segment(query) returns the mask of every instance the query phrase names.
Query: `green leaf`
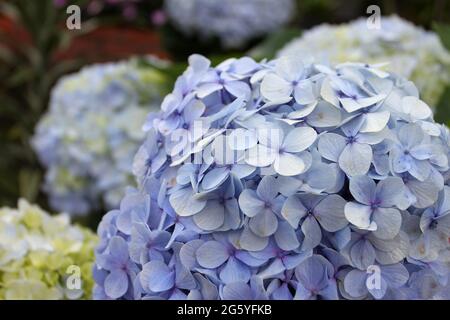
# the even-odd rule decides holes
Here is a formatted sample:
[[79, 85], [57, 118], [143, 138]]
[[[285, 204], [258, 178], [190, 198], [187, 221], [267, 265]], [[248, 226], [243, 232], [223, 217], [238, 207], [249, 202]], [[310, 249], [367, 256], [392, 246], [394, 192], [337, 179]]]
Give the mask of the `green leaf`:
[[30, 201], [34, 202], [39, 192], [39, 188], [41, 180], [41, 176], [40, 172], [36, 170], [26, 169], [22, 169], [19, 173], [19, 180], [20, 196], [25, 198]]
[[448, 50], [450, 50], [450, 25], [448, 24], [433, 22], [432, 26], [434, 31], [438, 34], [440, 38], [442, 43], [447, 49]]
[[301, 30], [292, 28], [285, 28], [273, 33], [267, 37], [264, 41], [254, 48], [247, 53], [256, 60], [260, 60], [265, 58], [270, 59], [274, 58], [278, 50], [279, 50], [287, 43], [293, 39], [301, 35]]
[[436, 107], [435, 116], [435, 120], [440, 123], [444, 123], [450, 126], [450, 85], [448, 86], [447, 86], [438, 103]]

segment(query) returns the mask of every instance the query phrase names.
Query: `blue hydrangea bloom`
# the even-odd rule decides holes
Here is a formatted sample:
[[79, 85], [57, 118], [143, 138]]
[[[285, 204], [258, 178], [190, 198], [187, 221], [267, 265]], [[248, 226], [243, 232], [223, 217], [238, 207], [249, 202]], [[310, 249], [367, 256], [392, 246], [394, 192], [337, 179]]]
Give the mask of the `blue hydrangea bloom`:
[[141, 68], [136, 61], [122, 62], [89, 66], [76, 73], [63, 77], [54, 87], [48, 112], [37, 125], [32, 142], [33, 147], [46, 170], [44, 190], [48, 193], [51, 206], [55, 209], [73, 214], [86, 214], [105, 205], [108, 209], [116, 207], [123, 195], [124, 187], [133, 183], [134, 179], [130, 169], [135, 154], [145, 137], [141, 129], [146, 114], [160, 103], [159, 83], [162, 79], [158, 71], [151, 67]]
[[294, 10], [295, 1], [289, 0], [279, 0], [275, 1], [267, 0], [224, 0], [220, 1], [200, 0], [165, 0], [165, 8], [168, 15], [175, 26], [182, 32], [188, 35], [198, 34], [202, 39], [207, 39], [213, 37], [218, 37], [224, 47], [231, 48], [240, 47], [253, 38], [262, 36], [286, 24], [290, 19]]
[[[230, 59], [213, 68], [205, 57], [194, 55], [189, 58], [189, 66], [176, 82], [172, 93], [163, 100], [160, 112], [150, 114], [144, 126], [148, 136], [135, 158], [134, 166], [138, 187], [128, 189], [119, 207], [105, 215], [97, 230], [101, 240], [96, 252], [94, 298], [101, 299], [394, 299], [450, 298], [449, 238], [450, 234], [449, 133], [447, 128], [434, 122], [430, 108], [415, 95], [401, 85], [406, 80], [362, 63], [347, 63], [331, 68], [294, 57], [287, 57], [258, 63], [249, 58]], [[111, 286], [111, 278], [119, 282]]]

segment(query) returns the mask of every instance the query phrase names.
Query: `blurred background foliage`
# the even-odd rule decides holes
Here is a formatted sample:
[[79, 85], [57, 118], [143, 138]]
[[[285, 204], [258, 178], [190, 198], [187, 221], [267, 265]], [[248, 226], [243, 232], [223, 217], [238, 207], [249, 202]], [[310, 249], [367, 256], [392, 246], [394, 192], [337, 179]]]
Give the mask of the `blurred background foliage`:
[[[291, 39], [300, 35], [301, 31], [323, 22], [334, 23], [345, 22], [367, 14], [366, 10], [369, 5], [375, 4], [380, 6], [382, 14], [387, 15], [395, 13], [425, 28], [435, 30], [440, 36], [445, 46], [450, 50], [450, 0], [373, 1], [317, 0], [297, 0], [297, 9], [290, 25], [263, 38], [255, 39], [239, 50], [223, 51], [216, 38], [204, 43], [194, 37], [188, 38], [176, 30], [167, 19], [163, 10], [163, 0], [0, 0], [0, 145], [2, 146], [0, 160], [0, 205], [14, 205], [21, 196], [48, 208], [46, 197], [40, 190], [43, 172], [29, 144], [36, 123], [47, 108], [50, 90], [59, 77], [91, 63], [124, 59], [132, 56], [151, 54], [173, 62], [160, 70], [166, 79], [163, 93], [169, 92], [177, 76], [185, 67], [187, 57], [193, 53], [201, 53], [209, 56], [214, 63], [231, 56], [240, 56], [248, 53], [256, 59], [271, 58], [280, 47]], [[68, 30], [65, 25], [67, 17], [66, 8], [70, 4], [78, 4], [82, 9], [82, 30]], [[440, 121], [450, 123], [450, 87], [441, 100], [436, 117]]]

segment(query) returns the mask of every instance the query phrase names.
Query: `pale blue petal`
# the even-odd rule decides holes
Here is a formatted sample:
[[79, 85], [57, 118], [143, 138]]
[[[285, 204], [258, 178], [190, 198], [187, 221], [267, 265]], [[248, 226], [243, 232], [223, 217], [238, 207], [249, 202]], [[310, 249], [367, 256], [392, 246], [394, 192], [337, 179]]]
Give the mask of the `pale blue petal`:
[[144, 265], [140, 277], [141, 283], [144, 288], [148, 287], [151, 291], [156, 292], [162, 292], [170, 289], [174, 287], [175, 281], [175, 272], [170, 269], [164, 262], [158, 260], [154, 260], [149, 262]]
[[169, 199], [170, 203], [177, 214], [181, 216], [191, 216], [196, 214], [202, 210], [206, 205], [206, 201], [202, 200], [197, 200], [194, 196], [195, 194], [192, 188], [184, 188], [177, 191], [170, 195]]
[[224, 286], [222, 294], [223, 299], [226, 300], [252, 300], [252, 293], [250, 288], [246, 283], [242, 282], [233, 282], [235, 283], [230, 283]]
[[197, 119], [201, 117], [204, 112], [206, 107], [204, 103], [197, 99], [195, 99], [188, 103], [183, 111], [183, 115], [186, 122], [190, 123]]
[[250, 251], [259, 251], [263, 249], [267, 246], [268, 242], [268, 238], [266, 237], [260, 237], [255, 234], [248, 228], [244, 228], [241, 235], [240, 240], [240, 245], [242, 249]]
[[349, 189], [353, 197], [359, 202], [363, 204], [370, 205], [373, 199], [375, 199], [376, 191], [376, 185], [374, 181], [370, 178], [366, 176], [359, 176], [351, 177], [349, 185]]
[[306, 215], [307, 211], [307, 210], [300, 200], [296, 195], [295, 195], [288, 197], [283, 206], [281, 212], [281, 214], [292, 227], [296, 229], [301, 219], [302, 218]]
[[369, 241], [365, 240], [366, 239], [361, 239], [352, 246], [350, 250], [350, 255], [351, 261], [353, 266], [361, 270], [366, 270], [369, 266], [374, 264], [375, 260], [375, 250]]
[[246, 189], [240, 194], [239, 199], [239, 205], [244, 214], [248, 216], [249, 217], [253, 217], [257, 215], [259, 213], [264, 210], [265, 206], [265, 203], [260, 199], [255, 191], [250, 189]]
[[122, 270], [114, 270], [105, 278], [104, 285], [104, 290], [108, 297], [115, 299], [117, 299], [121, 297], [127, 292], [128, 288], [128, 277], [126, 273]]
[[293, 89], [292, 85], [290, 83], [279, 76], [273, 73], [269, 73], [265, 75], [263, 80], [261, 84], [261, 95], [265, 98], [270, 101], [279, 101], [287, 99], [291, 99], [291, 96]]
[[278, 223], [278, 228], [274, 236], [276, 242], [279, 247], [284, 250], [289, 251], [293, 250], [299, 247], [300, 244], [297, 238], [295, 231], [290, 225], [288, 222], [287, 222], [282, 221]]
[[228, 81], [230, 82], [226, 82], [224, 86], [227, 91], [231, 94], [236, 97], [243, 97], [247, 98], [250, 97], [251, 93], [250, 87], [244, 82], [240, 81]]
[[399, 197], [403, 196], [404, 190], [404, 185], [402, 179], [397, 177], [389, 177], [383, 180], [382, 180], [377, 184], [376, 189], [376, 200], [381, 201], [380, 206], [385, 207], [391, 207], [397, 205], [399, 202]]
[[216, 168], [206, 173], [202, 180], [202, 184], [201, 184], [204, 190], [209, 190], [217, 188], [220, 185], [228, 178], [230, 171], [227, 167], [219, 167], [221, 168]]
[[346, 146], [346, 142], [344, 137], [340, 135], [333, 133], [326, 133], [321, 135], [319, 139], [318, 145], [318, 149], [321, 156], [328, 160], [336, 162], [338, 161], [339, 157]]
[[346, 174], [350, 176], [363, 175], [367, 173], [370, 167], [372, 159], [372, 148], [367, 144], [353, 143], [347, 145], [344, 149], [339, 157], [339, 166]]
[[196, 251], [196, 257], [199, 264], [203, 267], [213, 269], [211, 268], [216, 268], [223, 264], [229, 257], [227, 249], [223, 244], [217, 241], [207, 241], [199, 247]]
[[373, 214], [373, 221], [377, 227], [373, 232], [375, 236], [381, 239], [393, 239], [397, 235], [399, 231], [401, 226], [402, 220], [400, 212], [396, 209], [392, 208], [377, 208]]
[[297, 103], [304, 105], [312, 103], [316, 100], [316, 97], [313, 91], [313, 86], [310, 80], [303, 80], [298, 83], [295, 87], [294, 92], [294, 97]]
[[282, 146], [283, 151], [288, 152], [294, 153], [303, 151], [310, 147], [315, 141], [317, 137], [317, 133], [313, 128], [307, 127], [297, 127], [299, 128], [292, 129], [286, 136], [283, 141]]
[[198, 227], [206, 231], [212, 231], [222, 226], [225, 220], [225, 208], [216, 201], [209, 201], [203, 209], [203, 210], [193, 216], [193, 220]]
[[327, 269], [330, 264], [325, 258], [319, 255], [313, 255], [304, 261], [298, 266], [295, 269], [295, 274], [299, 282], [302, 283], [305, 288], [310, 289], [314, 289], [319, 290], [324, 288], [328, 283], [328, 271]]
[[368, 206], [360, 204], [356, 202], [348, 202], [345, 206], [345, 216], [349, 222], [361, 229], [368, 230], [372, 230], [375, 228], [371, 222], [372, 213], [372, 209]]
[[260, 144], [259, 144], [252, 148], [251, 148], [246, 152], [245, 157], [245, 162], [250, 165], [252, 166], [259, 167], [265, 167], [270, 165], [274, 162], [277, 155], [276, 150], [269, 148], [266, 147]]
[[322, 233], [319, 225], [316, 220], [312, 215], [308, 215], [305, 219], [302, 224], [301, 229], [305, 237], [302, 244], [302, 250], [309, 250], [314, 248], [318, 245], [319, 245], [322, 238]]
[[386, 281], [389, 287], [397, 289], [404, 285], [408, 281], [409, 277], [409, 273], [408, 271], [403, 264], [398, 263], [398, 264], [387, 265], [381, 266], [381, 271], [383, 279]]
[[300, 157], [287, 152], [279, 154], [275, 159], [274, 166], [276, 172], [281, 175], [286, 176], [292, 176], [300, 174], [306, 171], [307, 167], [305, 161]]
[[335, 108], [326, 101], [320, 101], [317, 105], [312, 113], [307, 116], [307, 123], [312, 126], [319, 128], [334, 127], [339, 125], [341, 121], [341, 113], [339, 109]]
[[259, 183], [256, 192], [258, 196], [261, 200], [269, 202], [270, 201], [271, 201], [277, 196], [278, 190], [277, 186], [278, 186], [277, 182], [275, 178], [271, 176], [264, 176], [260, 182]]
[[278, 221], [276, 216], [272, 212], [268, 210], [264, 210], [264, 211], [249, 219], [249, 226], [252, 231], [258, 236], [263, 237], [267, 237], [275, 233], [277, 229], [278, 225]]
[[341, 196], [337, 195], [330, 195], [324, 198], [315, 208], [314, 211], [314, 216], [322, 227], [327, 231], [331, 232], [335, 232], [343, 228], [347, 225], [347, 221], [345, 217], [344, 209], [346, 204], [346, 202]]
[[263, 279], [270, 279], [286, 270], [286, 268], [280, 259], [274, 259], [267, 267], [258, 273], [258, 277], [260, 277]]
[[230, 257], [226, 263], [224, 267], [220, 272], [220, 278], [224, 284], [227, 284], [240, 281], [247, 282], [250, 280], [251, 274], [249, 267], [248, 267], [234, 257]]
[[195, 239], [184, 244], [181, 248], [179, 254], [180, 260], [181, 262], [184, 266], [185, 267], [190, 270], [194, 268], [197, 264], [196, 252], [199, 247], [204, 243], [204, 241], [199, 239]]
[[197, 95], [198, 98], [202, 99], [217, 91], [222, 89], [223, 87], [221, 84], [217, 83], [205, 83], [201, 85], [196, 89]]
[[360, 298], [365, 296], [368, 292], [366, 285], [366, 281], [367, 277], [366, 271], [362, 271], [355, 269], [347, 274], [344, 279], [344, 288], [347, 293], [351, 296], [355, 298]]
[[364, 121], [362, 127], [360, 128], [360, 132], [378, 132], [385, 128], [390, 118], [390, 112], [388, 111], [380, 111], [376, 112], [371, 112], [364, 115]]

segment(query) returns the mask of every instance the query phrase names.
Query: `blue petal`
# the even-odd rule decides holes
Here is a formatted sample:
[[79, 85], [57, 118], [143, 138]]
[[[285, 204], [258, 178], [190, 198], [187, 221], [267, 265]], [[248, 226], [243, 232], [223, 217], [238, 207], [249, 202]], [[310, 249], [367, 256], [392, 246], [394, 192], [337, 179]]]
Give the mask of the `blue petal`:
[[224, 300], [252, 300], [252, 293], [250, 287], [244, 282], [233, 282], [235, 283], [230, 283], [225, 285], [222, 292], [222, 296]]
[[216, 201], [208, 201], [207, 205], [203, 208], [200, 212], [193, 216], [193, 220], [198, 227], [206, 231], [212, 231], [222, 226], [225, 220], [225, 208]]
[[238, 199], [240, 207], [244, 214], [248, 216], [249, 217], [253, 217], [255, 216], [262, 211], [265, 207], [265, 203], [259, 198], [257, 194], [254, 190], [246, 189], [240, 194], [239, 201]]
[[278, 225], [278, 221], [276, 216], [269, 210], [266, 210], [249, 219], [249, 225], [250, 229], [258, 236], [263, 237], [267, 237], [275, 233], [277, 229]]
[[385, 207], [390, 207], [395, 206], [399, 204], [399, 197], [403, 195], [404, 191], [404, 185], [401, 178], [395, 177], [389, 177], [383, 180], [382, 180], [377, 184], [376, 191], [376, 198], [381, 201], [380, 206]]
[[278, 246], [282, 249], [288, 251], [293, 250], [299, 247], [300, 244], [298, 240], [294, 229], [290, 226], [288, 222], [286, 222], [282, 221], [278, 223], [278, 228], [275, 234], [274, 235], [275, 240]]
[[127, 292], [128, 288], [128, 276], [124, 271], [120, 270], [114, 270], [105, 278], [104, 287], [105, 292], [110, 298], [117, 299], [123, 296]]
[[140, 278], [143, 288], [148, 288], [154, 292], [163, 292], [170, 289], [174, 287], [175, 281], [175, 272], [168, 267], [164, 262], [158, 260], [154, 260], [145, 264], [140, 274]]
[[301, 229], [305, 237], [302, 243], [302, 250], [309, 250], [314, 248], [318, 245], [319, 245], [322, 238], [322, 234], [321, 229], [315, 218], [311, 215], [310, 215], [305, 218], [305, 219], [302, 224]]
[[177, 191], [170, 195], [169, 199], [170, 203], [177, 214], [181, 216], [190, 216], [194, 215], [202, 210], [206, 205], [206, 201], [202, 200], [197, 200], [194, 196], [194, 191], [190, 188], [184, 188]]
[[240, 281], [247, 282], [250, 280], [251, 274], [249, 267], [245, 265], [234, 257], [230, 257], [223, 268], [220, 272], [220, 278], [224, 284], [227, 284]]
[[366, 176], [355, 176], [350, 179], [349, 189], [353, 197], [359, 202], [366, 205], [370, 205], [375, 198], [376, 192], [376, 185], [374, 181], [370, 178]]
[[344, 137], [340, 135], [333, 133], [326, 133], [321, 135], [319, 139], [318, 146], [319, 153], [326, 159], [334, 162], [338, 162], [339, 157], [346, 146], [346, 142]]
[[371, 146], [367, 144], [357, 143], [351, 143], [346, 146], [339, 157], [339, 166], [348, 176], [364, 175], [367, 173], [370, 167], [373, 155]]
[[207, 241], [199, 247], [196, 251], [196, 257], [198, 262], [202, 267], [209, 268], [216, 268], [222, 265], [229, 257], [228, 251], [226, 247], [221, 243], [217, 241]]

